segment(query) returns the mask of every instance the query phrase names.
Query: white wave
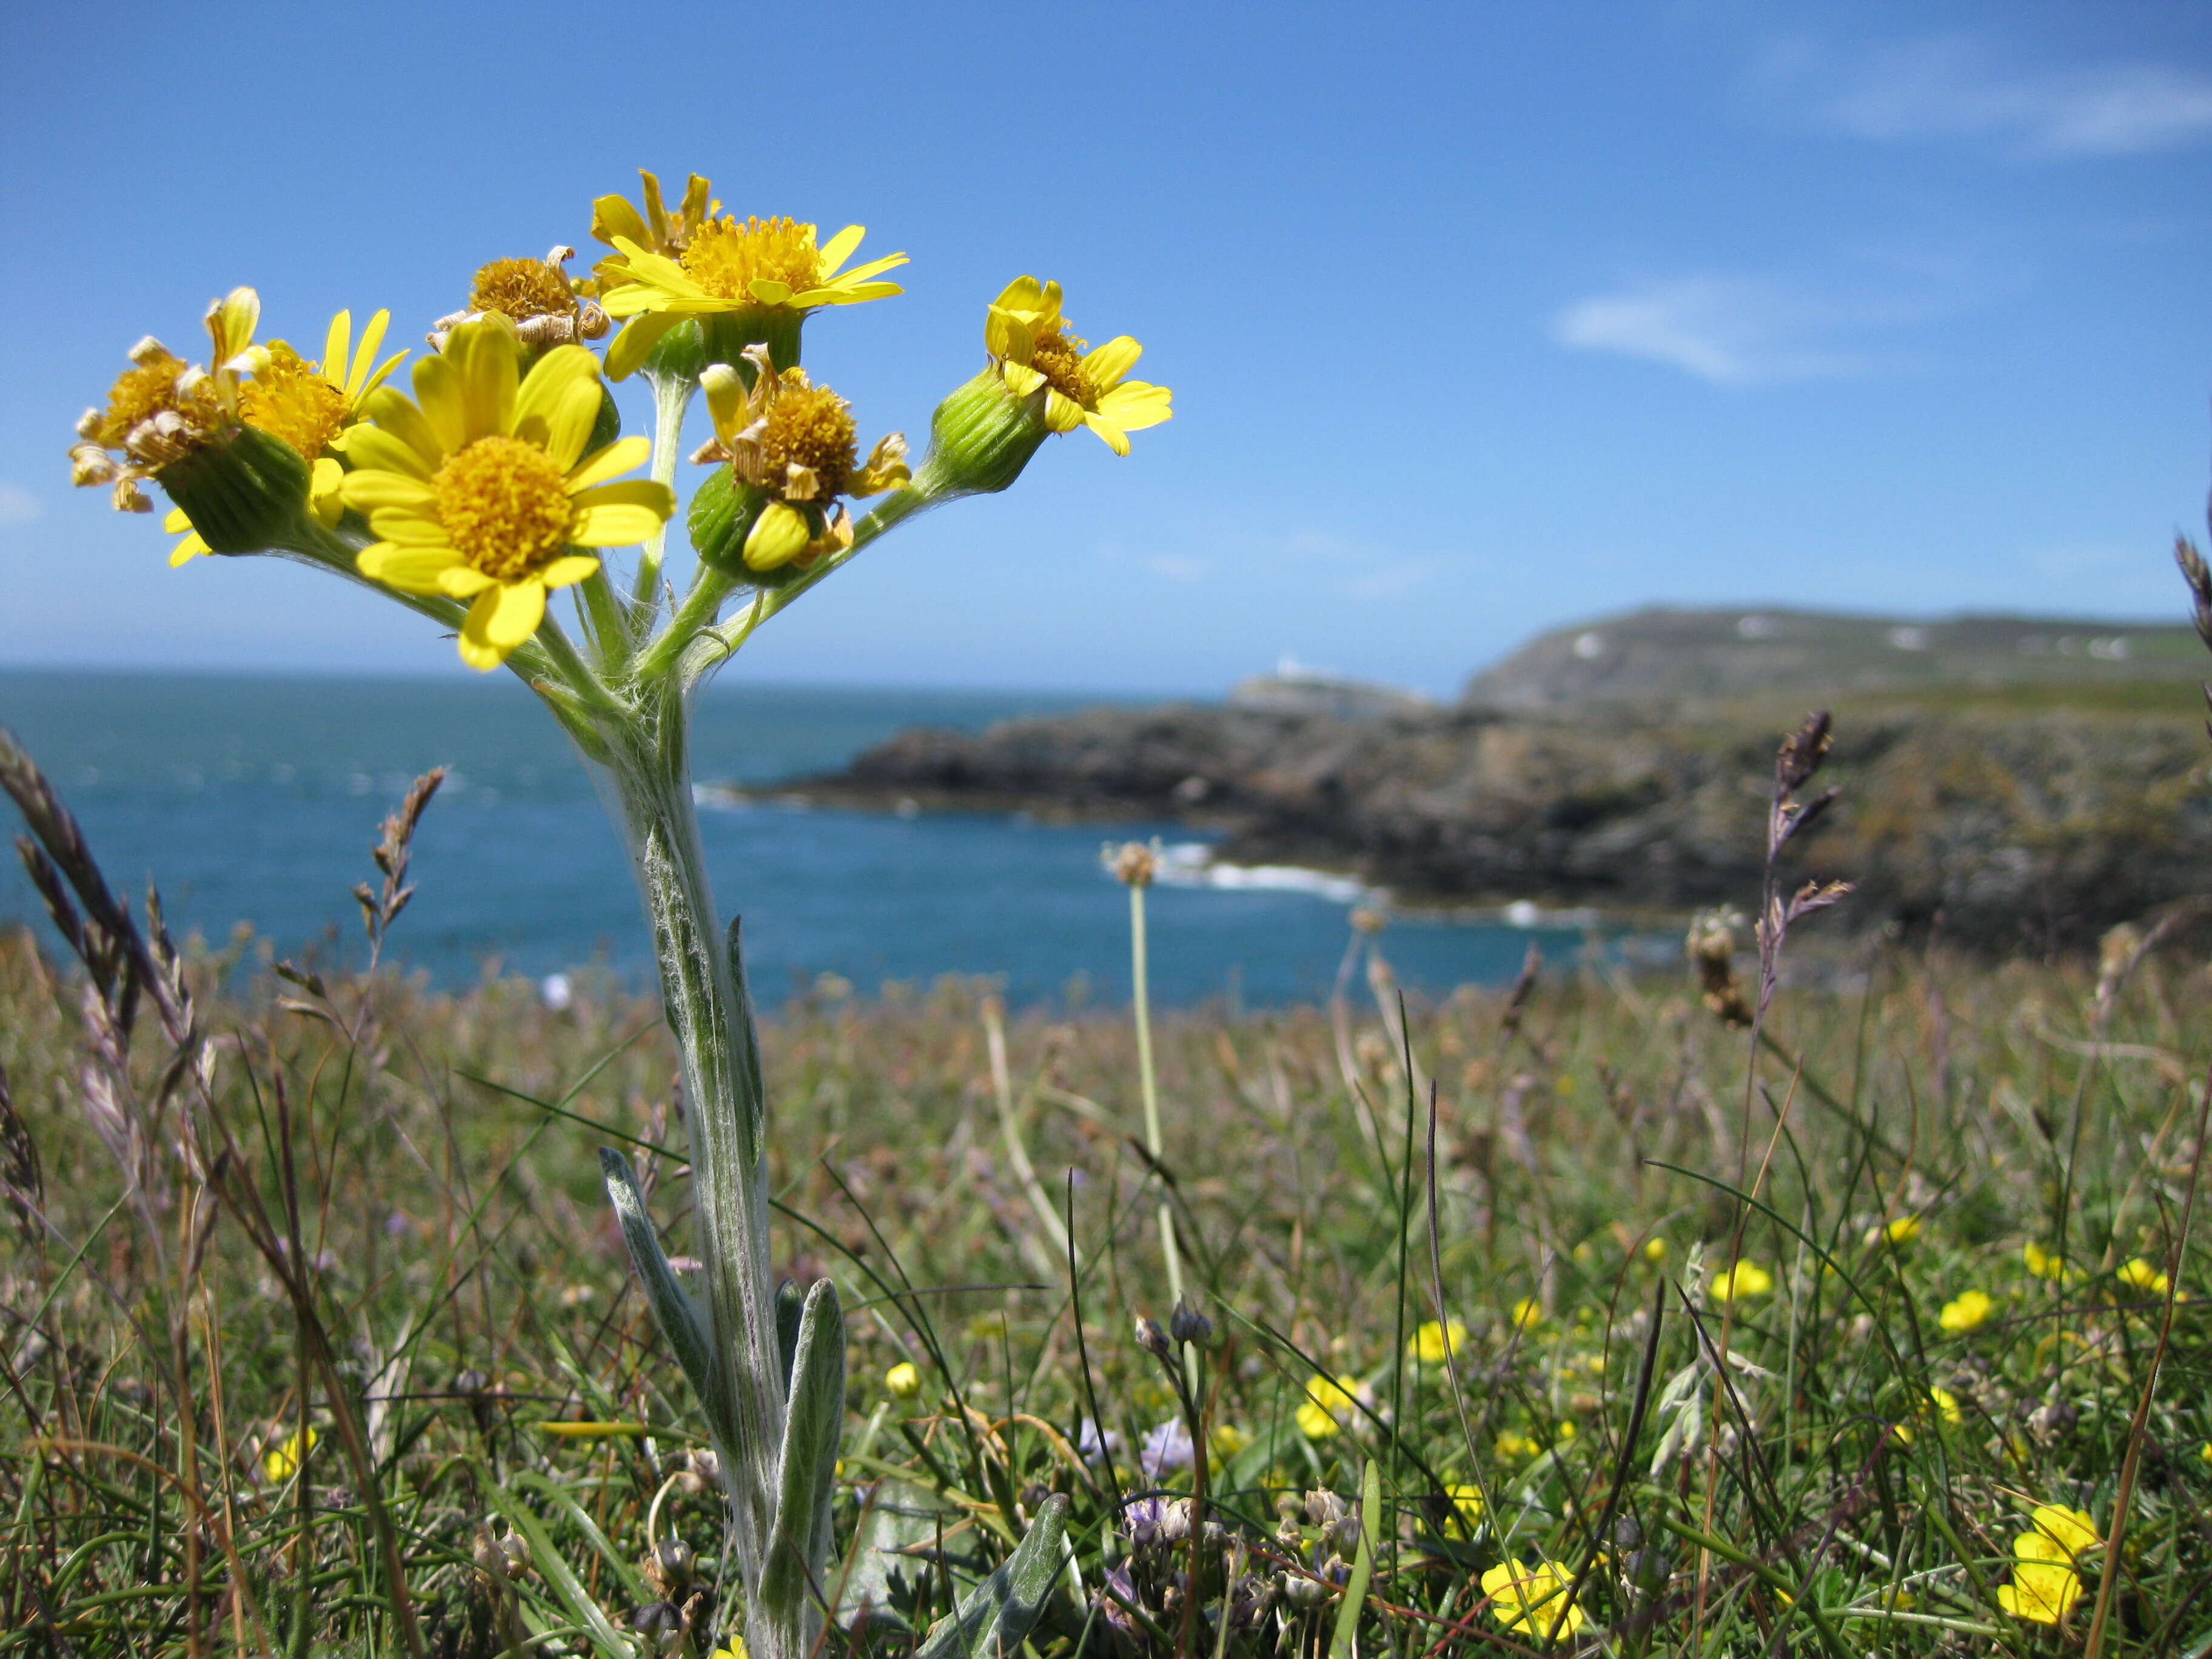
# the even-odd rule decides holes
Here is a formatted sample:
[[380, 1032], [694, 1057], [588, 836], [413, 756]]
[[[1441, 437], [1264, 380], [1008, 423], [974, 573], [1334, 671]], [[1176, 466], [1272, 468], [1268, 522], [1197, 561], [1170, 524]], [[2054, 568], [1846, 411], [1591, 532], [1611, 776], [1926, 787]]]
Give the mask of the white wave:
[[1274, 865], [1243, 866], [1217, 860], [1204, 843], [1176, 843], [1161, 847], [1155, 879], [1162, 884], [1228, 890], [1301, 892], [1342, 904], [1356, 903], [1379, 896], [1376, 890], [1353, 878], [1297, 866]]

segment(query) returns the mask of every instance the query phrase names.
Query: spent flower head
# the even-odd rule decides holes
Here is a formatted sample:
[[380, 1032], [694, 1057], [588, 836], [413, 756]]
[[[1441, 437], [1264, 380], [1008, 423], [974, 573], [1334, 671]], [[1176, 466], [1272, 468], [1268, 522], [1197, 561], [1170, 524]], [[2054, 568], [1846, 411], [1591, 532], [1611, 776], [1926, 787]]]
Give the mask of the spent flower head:
[[564, 267], [576, 255], [574, 247], [556, 244], [544, 258], [507, 258], [489, 261], [474, 273], [467, 306], [439, 319], [428, 338], [434, 349], [443, 350], [453, 329], [495, 313], [507, 319], [526, 353], [605, 337], [611, 323], [596, 300], [580, 295]]

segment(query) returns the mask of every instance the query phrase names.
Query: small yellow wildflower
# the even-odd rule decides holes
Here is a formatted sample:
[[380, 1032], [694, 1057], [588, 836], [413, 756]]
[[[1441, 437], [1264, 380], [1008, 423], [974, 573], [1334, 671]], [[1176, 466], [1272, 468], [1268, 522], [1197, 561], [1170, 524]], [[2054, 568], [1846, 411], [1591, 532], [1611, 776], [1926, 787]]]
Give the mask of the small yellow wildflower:
[[1980, 1290], [1969, 1290], [1944, 1305], [1939, 1315], [1939, 1324], [1944, 1331], [1958, 1334], [1972, 1330], [1984, 1322], [1995, 1307], [1994, 1300]]
[[1522, 1461], [1536, 1455], [1542, 1447], [1534, 1439], [1512, 1430], [1499, 1433], [1494, 1443], [1494, 1451], [1502, 1461]]
[[1469, 1334], [1462, 1322], [1452, 1319], [1441, 1323], [1433, 1320], [1422, 1322], [1408, 1346], [1416, 1361], [1425, 1364], [1438, 1364], [1465, 1351]]
[[1741, 1259], [1714, 1277], [1710, 1292], [1715, 1301], [1726, 1302], [1765, 1295], [1772, 1290], [1774, 1282], [1771, 1273], [1751, 1259]]
[[292, 1479], [301, 1468], [306, 1455], [319, 1443], [319, 1434], [311, 1425], [303, 1430], [295, 1431], [266, 1453], [263, 1460], [263, 1473], [272, 1484], [282, 1484]]
[[1668, 1251], [1668, 1241], [1662, 1237], [1655, 1235], [1645, 1242], [1642, 1249], [1643, 1256], [1648, 1262], [1657, 1264], [1666, 1261]]
[[1309, 1439], [1322, 1439], [1335, 1436], [1358, 1409], [1361, 1384], [1358, 1377], [1346, 1374], [1333, 1379], [1318, 1375], [1310, 1379], [1306, 1386], [1307, 1399], [1294, 1413], [1297, 1426]]
[[461, 659], [479, 671], [492, 669], [538, 630], [550, 590], [585, 580], [600, 567], [597, 556], [573, 550], [634, 544], [656, 532], [674, 510], [673, 493], [658, 481], [616, 479], [644, 462], [651, 447], [644, 437], [625, 438], [585, 454], [602, 399], [598, 359], [580, 345], [556, 346], [520, 375], [521, 348], [507, 320], [495, 314], [454, 328], [445, 352], [422, 359], [413, 371], [417, 403], [386, 386], [371, 395], [364, 409], [374, 426], [357, 428], [348, 437], [343, 503], [366, 515], [380, 540], [356, 557], [362, 574], [406, 592], [473, 600], [459, 639]]
[[2170, 1287], [2169, 1276], [2145, 1258], [2137, 1257], [2129, 1261], [2118, 1270], [2118, 1276], [2121, 1282], [2135, 1289], [2155, 1295], [2164, 1295]]
[[914, 1363], [902, 1361], [891, 1366], [885, 1374], [884, 1385], [886, 1391], [895, 1397], [902, 1400], [913, 1398], [921, 1388], [921, 1376]]
[[2064, 1279], [2067, 1270], [2063, 1259], [2054, 1253], [2047, 1251], [2035, 1240], [2028, 1240], [2022, 1246], [2022, 1258], [2028, 1272], [2034, 1276], [2056, 1282]]
[[2012, 1616], [2032, 1622], [2054, 1626], [2064, 1620], [2084, 1591], [2082, 1581], [2070, 1567], [2052, 1563], [2021, 1559], [2014, 1562], [2010, 1583], [1998, 1586], [1996, 1592], [2000, 1608]]
[[1481, 1581], [1484, 1592], [1492, 1600], [1492, 1614], [1509, 1631], [1541, 1638], [1550, 1637], [1555, 1626], [1559, 1636], [1571, 1637], [1577, 1633], [1585, 1620], [1580, 1607], [1571, 1601], [1561, 1603], [1572, 1587], [1573, 1573], [1563, 1564], [1547, 1559], [1532, 1567], [1516, 1562], [1506, 1562], [1485, 1571]]
[[732, 1635], [726, 1639], [725, 1643], [714, 1650], [709, 1659], [749, 1659], [749, 1651], [744, 1638], [740, 1635]]
[[2200, 1446], [2199, 1458], [2209, 1466], [2212, 1466], [2212, 1441], [2207, 1441]]
[[1869, 1230], [1863, 1241], [1870, 1247], [1884, 1243], [1898, 1247], [1910, 1243], [1918, 1236], [1922, 1224], [1917, 1217], [1905, 1216], [1894, 1218]]
[[2019, 1534], [2014, 1542], [2015, 1555], [2026, 1559], [2054, 1560], [2073, 1563], [2082, 1552], [2100, 1541], [2093, 1517], [2087, 1511], [2063, 1505], [2045, 1504], [2035, 1507], [2029, 1515], [2030, 1530]]
[[1018, 398], [1043, 392], [1045, 425], [1057, 434], [1086, 425], [1119, 456], [1131, 453], [1127, 432], [1155, 426], [1171, 418], [1170, 388], [1125, 379], [1141, 355], [1142, 346], [1131, 337], [1121, 336], [1086, 350], [1086, 343], [1068, 334], [1060, 285], [1024, 275], [1008, 285], [988, 310], [986, 345], [1005, 386]]
[[1453, 1484], [1447, 1488], [1446, 1494], [1463, 1529], [1470, 1534], [1481, 1522], [1486, 1510], [1480, 1487], [1473, 1483], [1461, 1482]]
[[840, 269], [860, 245], [865, 228], [849, 225], [819, 247], [816, 225], [787, 218], [738, 220], [727, 215], [709, 218], [687, 232], [678, 257], [653, 251], [610, 224], [607, 239], [617, 252], [598, 266], [603, 305], [611, 317], [629, 321], [608, 352], [608, 373], [618, 380], [633, 371], [662, 336], [684, 319], [734, 315], [762, 325], [788, 329], [817, 307], [865, 301], [903, 292], [896, 283], [871, 279], [908, 261], [902, 252], [848, 270]]
[[1535, 1298], [1523, 1297], [1516, 1301], [1511, 1310], [1510, 1319], [1514, 1329], [1523, 1331], [1531, 1330], [1541, 1323], [1544, 1316], [1542, 1309]]

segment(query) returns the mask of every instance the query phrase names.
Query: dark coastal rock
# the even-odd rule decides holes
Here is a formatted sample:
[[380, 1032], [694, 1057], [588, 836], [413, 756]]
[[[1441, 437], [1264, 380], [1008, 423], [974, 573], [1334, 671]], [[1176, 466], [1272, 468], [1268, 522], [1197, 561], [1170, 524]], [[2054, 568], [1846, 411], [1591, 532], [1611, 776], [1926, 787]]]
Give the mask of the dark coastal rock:
[[[1640, 722], [1626, 714], [1559, 719], [1463, 708], [1364, 720], [1212, 706], [1174, 706], [1009, 721], [980, 733], [909, 731], [863, 754], [845, 773], [793, 787], [809, 799], [850, 805], [1024, 811], [1063, 820], [1176, 819], [1222, 833], [1221, 857], [1237, 863], [1297, 864], [1356, 875], [1413, 903], [1496, 903], [1523, 899], [1649, 915], [1720, 902], [1756, 905], [1778, 726], [1760, 721]], [[1844, 912], [1861, 927], [1889, 921], [1990, 949], [2078, 947], [2108, 927], [2212, 890], [2212, 748], [2195, 722], [2159, 714], [1898, 710], [1842, 720], [1824, 777], [1845, 789], [1838, 805], [1792, 854], [1787, 878], [1849, 878], [1861, 888]]]

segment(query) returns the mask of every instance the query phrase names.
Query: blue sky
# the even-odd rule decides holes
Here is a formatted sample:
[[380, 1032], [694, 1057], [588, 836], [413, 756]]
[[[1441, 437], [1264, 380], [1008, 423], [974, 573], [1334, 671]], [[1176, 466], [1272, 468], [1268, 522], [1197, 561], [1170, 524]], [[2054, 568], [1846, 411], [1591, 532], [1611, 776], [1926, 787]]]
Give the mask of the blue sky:
[[1192, 6], [1006, 7], [52, 5], [33, 1], [0, 38], [0, 216], [19, 282], [0, 399], [0, 661], [463, 671], [413, 616], [274, 561], [202, 561], [172, 573], [157, 526], [68, 487], [70, 427], [146, 331], [197, 356], [205, 302], [240, 281], [262, 289], [265, 329], [314, 347], [331, 310], [389, 306], [408, 340], [459, 301], [477, 264], [586, 238], [592, 196], [696, 168], [732, 209], [868, 225], [866, 252], [908, 251], [904, 296], [815, 319], [807, 364], [856, 404], [864, 431], [924, 432], [934, 401], [980, 365], [982, 305], [1015, 273], [1059, 277], [1079, 332], [1137, 335], [1177, 412], [1121, 460], [1083, 433], [1053, 443], [1008, 495], [953, 506], [887, 539], [767, 631], [732, 672], [763, 678], [1210, 692], [1282, 655], [1440, 691], [1537, 628], [1649, 602], [1784, 603], [1927, 614], [1967, 609], [2150, 616], [2179, 610], [2166, 549], [2176, 526], [2201, 529], [2212, 433], [2212, 8], [2172, 4]]

